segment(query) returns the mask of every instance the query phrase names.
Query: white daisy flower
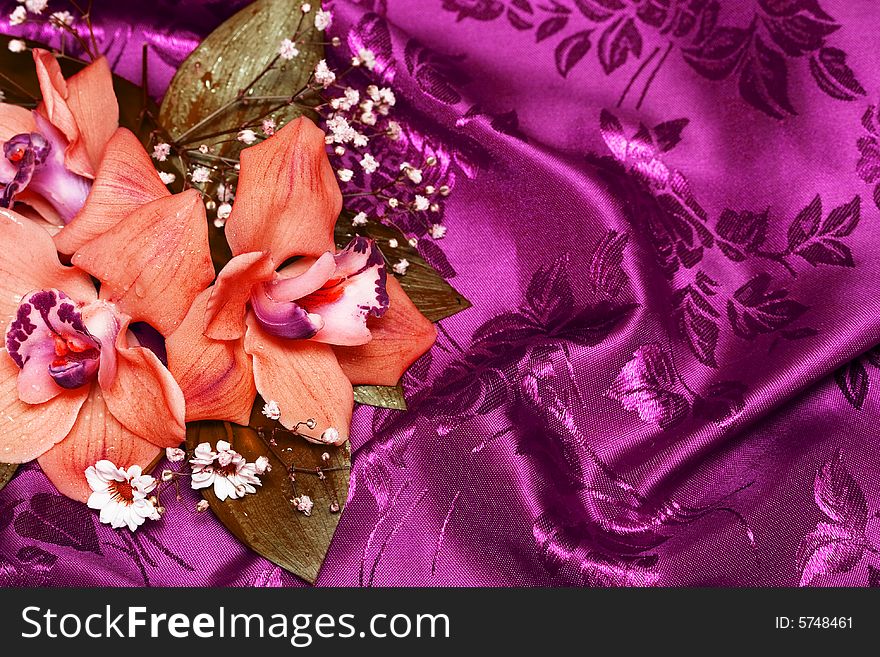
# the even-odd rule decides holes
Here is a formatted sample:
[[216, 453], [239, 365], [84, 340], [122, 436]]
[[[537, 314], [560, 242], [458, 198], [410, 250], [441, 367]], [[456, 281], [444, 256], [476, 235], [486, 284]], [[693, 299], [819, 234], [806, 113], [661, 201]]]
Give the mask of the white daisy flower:
[[134, 465], [125, 470], [108, 460], [101, 460], [86, 470], [85, 475], [92, 492], [87, 502], [88, 507], [99, 511], [100, 522], [115, 528], [127, 527], [133, 532], [148, 519], [158, 520], [160, 515], [154, 504], [146, 498], [156, 487], [156, 480], [151, 476], [143, 474], [140, 466]]
[[247, 462], [243, 456], [231, 449], [231, 445], [225, 441], [218, 441], [215, 453], [207, 442], [199, 444], [194, 451], [194, 458], [190, 460], [193, 471], [191, 487], [196, 490], [212, 487], [219, 500], [238, 499], [247, 494], [256, 493], [256, 487], [262, 485], [256, 471], [256, 464]]

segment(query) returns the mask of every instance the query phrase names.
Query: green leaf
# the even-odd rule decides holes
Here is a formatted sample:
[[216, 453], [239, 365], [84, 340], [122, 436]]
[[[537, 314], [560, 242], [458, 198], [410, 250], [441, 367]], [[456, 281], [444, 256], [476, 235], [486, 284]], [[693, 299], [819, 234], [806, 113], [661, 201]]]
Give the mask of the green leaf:
[[[218, 27], [190, 54], [177, 71], [165, 95], [158, 120], [169, 129], [175, 141], [188, 132], [186, 141], [198, 145], [200, 136], [227, 130], [237, 129], [262, 117], [265, 111], [280, 103], [276, 101], [248, 100], [254, 98], [292, 94], [306, 85], [315, 66], [323, 56], [322, 35], [313, 28], [312, 14], [304, 14], [300, 8], [301, 3], [288, 0], [257, 0], [240, 11]], [[291, 61], [279, 60], [271, 70], [264, 72], [276, 57], [281, 41], [298, 33], [302, 35], [296, 40], [300, 54]], [[303, 108], [293, 105], [287, 105], [272, 114], [285, 122], [302, 114]], [[218, 148], [220, 155], [235, 157], [244, 145], [234, 140]], [[236, 103], [229, 111], [222, 109], [230, 103]]]
[[[227, 440], [251, 462], [260, 456], [268, 456], [272, 469], [261, 477], [263, 484], [256, 492], [237, 500], [219, 501], [210, 488], [202, 491], [216, 517], [243, 543], [268, 560], [311, 583], [315, 582], [338, 524], [342, 508], [347, 499], [350, 475], [350, 454], [347, 444], [341, 447], [316, 445], [282, 430], [279, 424], [264, 417], [261, 412], [263, 401], [258, 398], [253, 409], [249, 427], [214, 421], [200, 421], [187, 426], [187, 447], [192, 451], [200, 442], [208, 442], [214, 447], [218, 440]], [[292, 500], [299, 495], [308, 495], [314, 503], [310, 517], [294, 509]], [[291, 465], [309, 472], [296, 472], [294, 483], [288, 477], [288, 469]], [[326, 479], [321, 480], [314, 471], [319, 467], [324, 469]], [[277, 445], [271, 446], [268, 441], [274, 430]], [[333, 513], [330, 507], [335, 501], [341, 509]], [[322, 453], [330, 454], [330, 461], [322, 461]], [[262, 429], [262, 438], [256, 429]]]
[[0, 490], [2, 490], [12, 479], [18, 468], [17, 464], [0, 463]]
[[[5, 95], [5, 102], [28, 107], [35, 107], [41, 96], [35, 68], [31, 52], [13, 53], [8, 49], [8, 43], [14, 38], [0, 34], [0, 87]], [[149, 97], [143, 88], [121, 77], [113, 75], [113, 84], [120, 110], [120, 125], [129, 129], [136, 134], [145, 146], [149, 144], [151, 132], [155, 129], [156, 125], [152, 118], [158, 114], [158, 107]], [[58, 59], [64, 77], [68, 78], [84, 68], [88, 63], [66, 57]], [[29, 48], [41, 48], [52, 51], [50, 47], [26, 39]]]
[[[244, 145], [232, 137], [216, 135], [256, 123], [269, 112], [279, 123], [289, 121], [306, 112], [303, 107], [273, 100], [253, 100], [262, 97], [277, 97], [284, 94], [294, 94], [306, 85], [316, 64], [324, 55], [321, 34], [314, 29], [311, 14], [302, 14], [301, 3], [288, 0], [257, 0], [240, 11], [218, 27], [193, 51], [176, 72], [164, 97], [159, 114], [159, 121], [168, 131], [173, 140], [186, 142], [187, 147], [194, 149], [204, 142], [226, 141], [215, 146], [214, 155], [236, 159]], [[209, 238], [213, 260], [217, 271], [232, 257], [223, 232], [210, 223]], [[266, 70], [276, 57], [281, 41], [294, 35], [308, 27], [296, 43], [301, 53], [291, 61], [279, 60], [271, 70]], [[215, 189], [209, 187], [205, 190], [213, 197]]]
[[[397, 277], [399, 282], [418, 309], [433, 323], [472, 307], [471, 303], [459, 293], [432, 268], [407, 241], [406, 237], [398, 230], [371, 219], [366, 226], [355, 228], [351, 225], [352, 213], [344, 209], [335, 227], [335, 237], [338, 247], [344, 247], [355, 234], [362, 234], [377, 240], [390, 268], [399, 258], [404, 258], [410, 263], [405, 275]], [[393, 238], [398, 241], [398, 246], [391, 250], [387, 243]], [[393, 259], [388, 256], [393, 253]]]
[[402, 386], [384, 386], [358, 385], [353, 387], [354, 395], [354, 401], [361, 404], [397, 410], [406, 410], [407, 408]]

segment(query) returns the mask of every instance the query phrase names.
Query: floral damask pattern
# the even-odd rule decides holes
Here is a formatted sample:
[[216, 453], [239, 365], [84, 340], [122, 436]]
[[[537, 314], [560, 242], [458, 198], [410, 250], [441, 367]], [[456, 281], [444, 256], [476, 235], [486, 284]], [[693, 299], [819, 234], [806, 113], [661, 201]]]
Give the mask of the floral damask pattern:
[[[714, 273], [721, 266], [708, 255], [715, 251], [734, 265], [751, 260], [764, 261], [786, 276], [797, 279], [799, 260], [815, 268], [822, 266], [853, 268], [856, 262], [850, 247], [843, 241], [855, 231], [861, 217], [861, 197], [855, 196], [851, 201], [825, 212], [818, 194], [788, 224], [782, 250], [771, 249], [770, 211], [724, 209], [714, 222], [693, 193], [685, 175], [664, 163], [663, 155], [680, 143], [689, 120], [679, 119], [649, 128], [642, 124], [630, 137], [616, 116], [604, 109], [600, 117], [600, 131], [612, 157], [591, 158], [615, 194], [624, 200], [622, 211], [653, 251], [657, 266], [676, 287], [669, 298], [678, 333], [698, 362], [712, 369], [721, 367], [716, 354], [725, 334], [747, 341], [772, 334], [789, 341], [815, 337], [818, 329], [796, 323], [809, 311], [809, 306], [791, 297], [788, 288], [778, 281], [776, 272], [764, 271], [738, 281], [734, 272], [724, 266], [724, 276]], [[622, 370], [607, 394], [644, 419], [666, 429], [678, 423], [688, 412], [685, 393], [675, 387], [686, 386], [661, 346], [646, 344]], [[716, 400], [725, 399], [730, 410], [723, 419], [741, 407], [745, 386], [737, 382], [719, 382], [715, 389]], [[693, 412], [705, 407], [695, 394]]]
[[609, 75], [650, 50], [631, 78], [619, 102], [618, 107], [644, 73], [643, 88], [636, 107], [640, 107], [652, 83], [673, 49], [678, 47], [685, 62], [702, 77], [715, 81], [735, 78], [742, 99], [763, 113], [778, 119], [798, 113], [789, 95], [790, 60], [806, 59], [810, 73], [819, 89], [832, 98], [849, 102], [866, 93], [847, 63], [847, 53], [827, 44], [826, 39], [842, 27], [814, 0], [758, 0], [748, 24], [729, 25], [719, 21], [725, 4], [715, 0], [553, 0], [544, 3], [530, 0], [444, 0], [443, 8], [457, 14], [457, 20], [493, 21], [504, 16], [515, 30], [534, 33], [536, 44], [560, 37], [553, 51], [558, 74], [565, 78], [594, 47], [604, 74]]
[[[814, 485], [814, 500], [825, 518], [818, 522], [815, 530], [804, 537], [797, 553], [798, 570], [801, 574], [800, 586], [808, 586], [821, 576], [845, 573], [851, 571], [866, 553], [877, 554], [877, 550], [866, 536], [866, 529], [869, 521], [876, 518], [876, 513], [869, 518], [867, 502], [862, 488], [845, 466], [842, 451], [838, 449], [816, 474]], [[872, 566], [869, 571], [870, 585], [875, 587], [878, 570]]]

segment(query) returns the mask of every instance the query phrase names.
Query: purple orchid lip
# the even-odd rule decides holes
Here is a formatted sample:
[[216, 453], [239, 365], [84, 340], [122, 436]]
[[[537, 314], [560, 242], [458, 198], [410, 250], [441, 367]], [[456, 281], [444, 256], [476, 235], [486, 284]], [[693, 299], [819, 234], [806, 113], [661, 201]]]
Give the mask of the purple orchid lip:
[[263, 330], [267, 333], [274, 336], [289, 339], [307, 339], [313, 337], [323, 326], [323, 322], [319, 316], [311, 314], [292, 301], [279, 301], [268, 295], [264, 286], [257, 285], [251, 297], [251, 306], [255, 316]]
[[89, 331], [83, 319], [81, 310], [74, 301], [58, 290], [48, 289], [34, 292], [24, 297], [6, 334], [6, 345], [9, 355], [22, 371], [20, 375], [32, 380], [37, 388], [46, 373], [62, 388], [69, 389], [80, 387], [91, 381], [98, 372], [101, 353], [101, 344]]
[[60, 131], [38, 113], [33, 113], [39, 132], [17, 134], [3, 144], [5, 157], [16, 167], [16, 175], [5, 186], [0, 197], [0, 207], [12, 208], [17, 195], [28, 189], [41, 196], [50, 203], [65, 224], [69, 223], [82, 208], [91, 189], [91, 181], [67, 169], [64, 160], [67, 141]]
[[97, 350], [93, 350], [88, 354], [71, 354], [52, 362], [48, 369], [50, 375], [59, 386], [66, 389], [73, 389], [83, 386], [94, 378], [98, 371], [100, 354]]
[[3, 147], [5, 156], [17, 169], [13, 180], [7, 183], [0, 198], [0, 207], [11, 208], [16, 195], [22, 192], [31, 182], [34, 174], [39, 167], [43, 166], [51, 151], [51, 145], [40, 133], [22, 133], [14, 136], [4, 143]]

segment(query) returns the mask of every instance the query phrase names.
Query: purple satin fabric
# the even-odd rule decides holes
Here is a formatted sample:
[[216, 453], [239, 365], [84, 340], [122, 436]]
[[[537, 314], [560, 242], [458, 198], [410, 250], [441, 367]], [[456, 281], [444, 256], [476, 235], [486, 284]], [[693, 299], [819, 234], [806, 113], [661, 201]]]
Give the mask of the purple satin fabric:
[[[354, 415], [352, 489], [318, 584], [328, 585], [853, 586], [880, 585], [879, 479], [880, 369], [880, 261], [874, 256], [880, 233], [880, 127], [876, 35], [880, 13], [864, 0], [584, 0], [336, 0], [334, 34], [377, 53], [376, 81], [393, 84], [408, 139], [386, 158], [437, 154], [441, 178], [453, 188], [440, 219], [449, 231], [443, 240], [420, 239], [421, 251], [474, 305], [441, 323], [437, 345], [406, 374], [407, 413], [359, 407]], [[31, 464], [0, 493], [0, 583], [17, 585], [302, 585], [243, 546], [209, 513], [195, 516], [171, 503], [166, 517], [133, 535], [103, 527], [86, 507], [59, 497], [36, 466]], [[202, 2], [94, 3], [100, 39], [116, 71], [139, 83], [142, 43], [149, 44], [149, 92], [160, 97], [179, 61], [217, 24], [246, 2]], [[421, 238], [428, 224], [415, 218], [404, 228]], [[183, 505], [192, 509], [198, 496], [185, 490]]]

